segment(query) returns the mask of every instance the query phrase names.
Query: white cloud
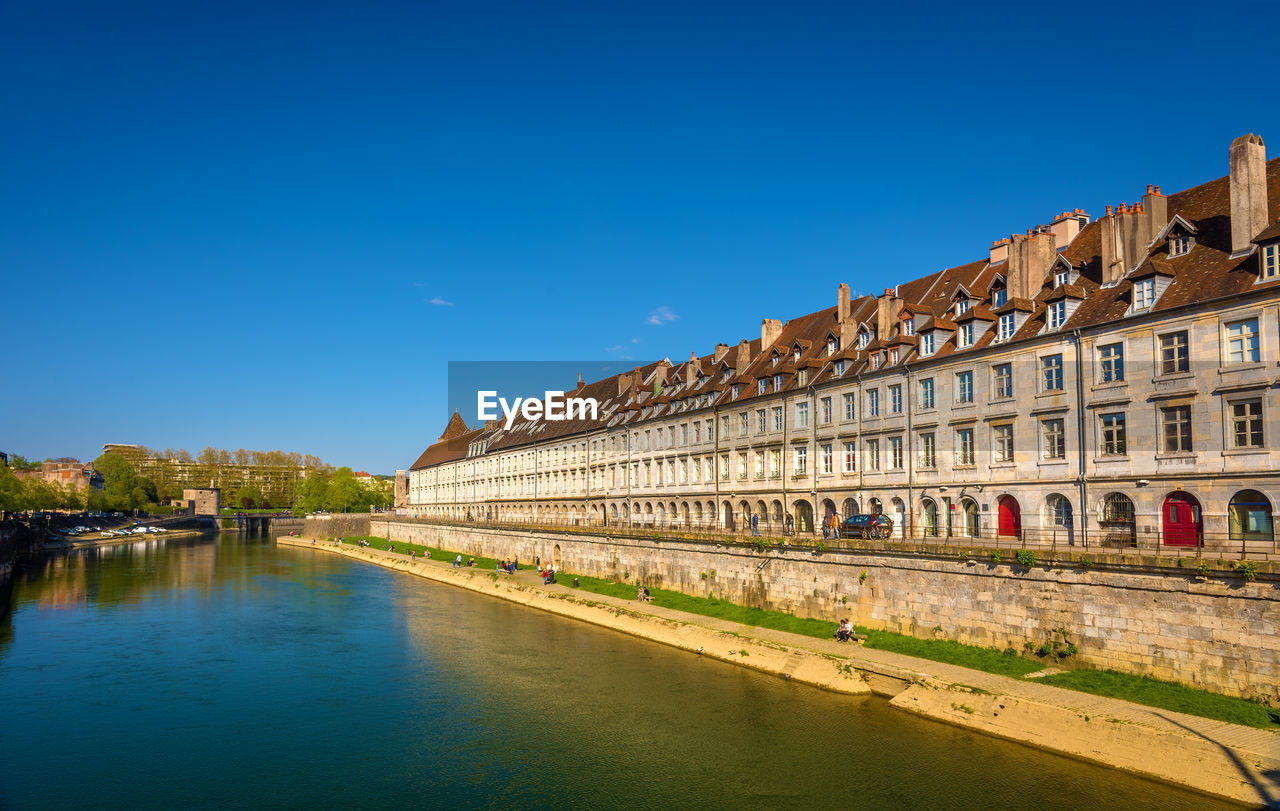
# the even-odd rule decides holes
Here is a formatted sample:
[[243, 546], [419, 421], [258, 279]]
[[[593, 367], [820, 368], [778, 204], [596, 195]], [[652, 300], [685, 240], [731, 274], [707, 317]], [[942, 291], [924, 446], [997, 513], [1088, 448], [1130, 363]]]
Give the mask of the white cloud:
[[442, 297], [437, 295], [429, 300], [429, 303], [436, 306], [445, 306], [450, 307], [454, 306], [454, 302], [446, 300]]
[[615, 345], [606, 349], [607, 352], [612, 353], [616, 353], [622, 349], [622, 345]]
[[653, 311], [651, 311], [647, 319], [647, 323], [658, 326], [677, 319], [679, 316], [674, 313], [664, 304]]

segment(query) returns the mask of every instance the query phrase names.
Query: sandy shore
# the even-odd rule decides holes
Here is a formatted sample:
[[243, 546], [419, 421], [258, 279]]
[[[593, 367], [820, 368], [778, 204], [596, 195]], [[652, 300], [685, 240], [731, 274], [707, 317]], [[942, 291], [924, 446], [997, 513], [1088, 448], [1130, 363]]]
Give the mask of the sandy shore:
[[733, 623], [555, 586], [545, 586], [525, 571], [513, 577], [476, 569], [454, 569], [444, 561], [410, 559], [402, 554], [308, 539], [279, 537], [277, 543], [343, 555], [622, 632], [832, 691], [855, 694], [873, 692], [892, 697], [891, 705], [947, 723], [1147, 776], [1248, 804], [1280, 807], [1280, 734], [1196, 717], [896, 654]]

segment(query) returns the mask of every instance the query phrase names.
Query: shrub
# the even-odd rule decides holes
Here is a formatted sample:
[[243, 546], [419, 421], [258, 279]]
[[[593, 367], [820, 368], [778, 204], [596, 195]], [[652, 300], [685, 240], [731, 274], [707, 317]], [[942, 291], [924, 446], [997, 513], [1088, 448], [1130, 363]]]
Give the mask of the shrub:
[[814, 547], [816, 552], [821, 553], [826, 552], [828, 547], [825, 541], [819, 540], [815, 542]]
[[1206, 560], [1201, 560], [1195, 568], [1198, 575], [1206, 577], [1211, 573], [1211, 568]]
[[1001, 563], [1002, 559], [999, 549], [991, 553], [991, 559], [993, 563], [997, 564]]
[[1015, 558], [1020, 565], [1031, 567], [1035, 565], [1036, 561], [1036, 556], [1031, 550], [1021, 549], [1015, 553]]
[[1095, 563], [1087, 556], [1083, 556], [1079, 562], [1079, 566], [1086, 569], [1091, 568]]
[[864, 569], [859, 577], [859, 582], [864, 584], [868, 577], [868, 573]]
[[1236, 566], [1237, 570], [1245, 580], [1252, 581], [1256, 580], [1258, 573], [1258, 568], [1256, 563], [1252, 561], [1244, 561]]

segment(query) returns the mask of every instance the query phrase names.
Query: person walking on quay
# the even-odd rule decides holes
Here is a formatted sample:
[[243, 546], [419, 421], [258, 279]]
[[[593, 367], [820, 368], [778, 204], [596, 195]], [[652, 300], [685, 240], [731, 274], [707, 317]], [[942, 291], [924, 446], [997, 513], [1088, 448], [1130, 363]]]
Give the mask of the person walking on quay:
[[789, 511], [785, 515], [785, 534], [790, 535], [794, 534], [794, 517]]
[[459, 553], [453, 562], [453, 568], [459, 568], [462, 564], [462, 557]]
[[758, 523], [759, 519], [758, 514], [753, 512], [750, 519], [751, 533], [753, 537], [759, 537]]

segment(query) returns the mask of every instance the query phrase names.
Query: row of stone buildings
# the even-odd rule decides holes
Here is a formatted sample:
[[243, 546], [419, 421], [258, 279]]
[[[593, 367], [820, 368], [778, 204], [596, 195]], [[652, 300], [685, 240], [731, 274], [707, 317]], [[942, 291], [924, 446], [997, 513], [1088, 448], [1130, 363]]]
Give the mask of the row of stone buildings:
[[742, 531], [750, 516], [774, 532], [791, 516], [798, 532], [811, 532], [832, 516], [882, 512], [894, 521], [894, 535], [918, 538], [1012, 537], [1027, 542], [1152, 547], [1209, 546], [1271, 555], [1280, 427], [1280, 159], [1267, 162], [1262, 138], [1247, 134], [1230, 144], [1229, 175], [1171, 195], [1151, 185], [1138, 201], [1111, 206], [1095, 221], [1078, 208], [993, 244], [981, 259], [856, 298], [840, 284], [834, 306], [784, 322], [764, 318], [759, 335], [677, 362], [663, 361], [573, 388], [572, 395], [599, 401], [599, 418], [560, 422], [519, 420], [507, 431], [495, 423], [470, 429], [457, 414], [408, 471], [407, 509], [411, 515], [479, 520], [680, 526]]

